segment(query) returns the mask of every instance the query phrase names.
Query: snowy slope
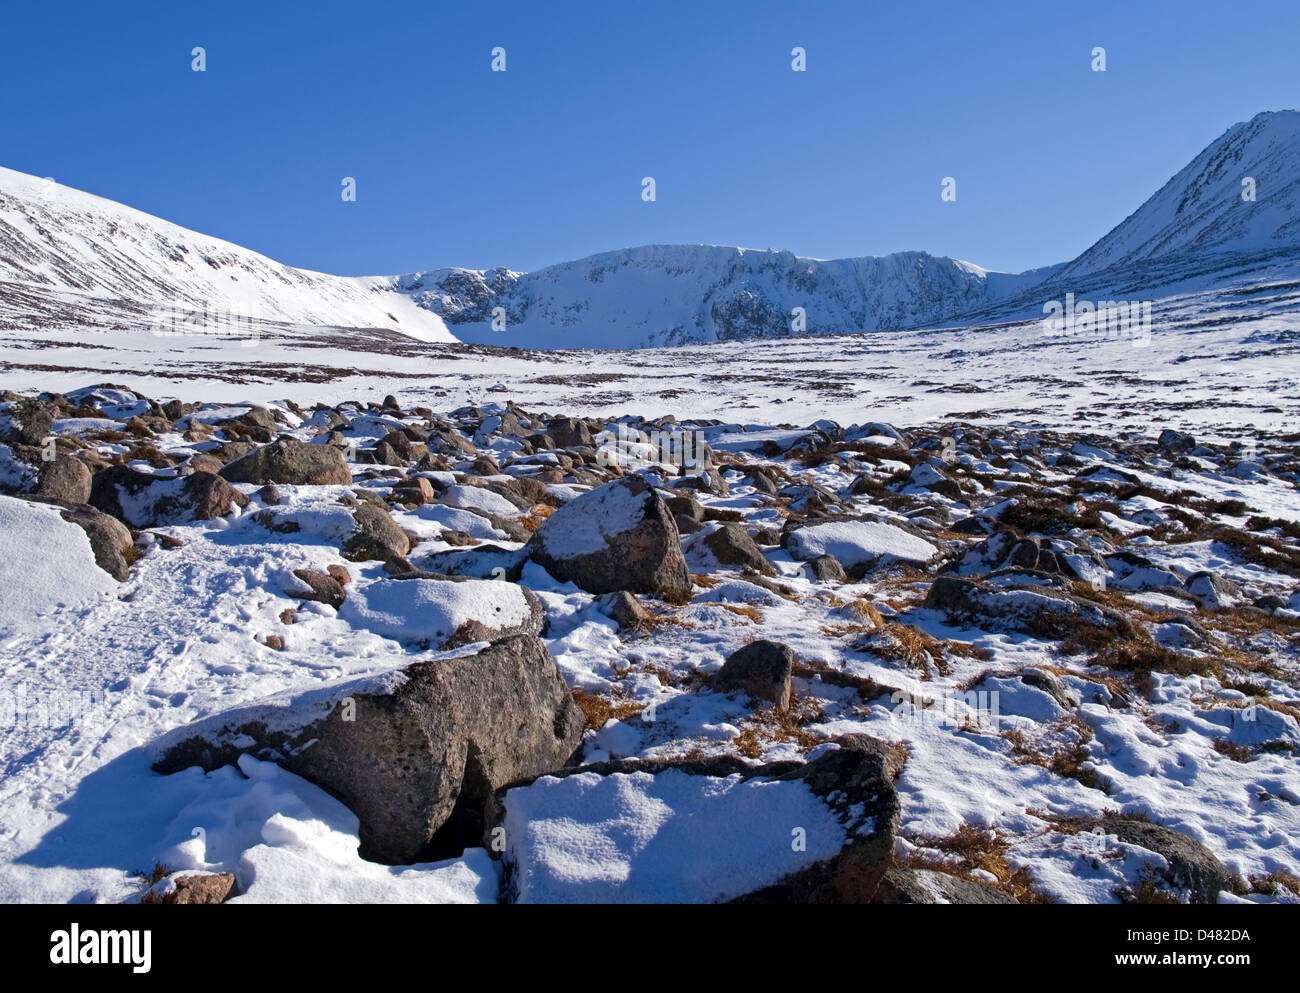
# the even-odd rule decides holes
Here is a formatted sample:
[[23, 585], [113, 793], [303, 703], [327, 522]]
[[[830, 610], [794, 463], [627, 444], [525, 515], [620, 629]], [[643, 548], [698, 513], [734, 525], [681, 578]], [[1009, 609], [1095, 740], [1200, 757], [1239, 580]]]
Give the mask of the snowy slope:
[[201, 322], [237, 325], [248, 320], [298, 325], [380, 328], [427, 341], [453, 340], [439, 317], [390, 289], [390, 279], [339, 277], [292, 268], [230, 243], [196, 233], [123, 205], [22, 173], [0, 168], [0, 322], [22, 322], [45, 331], [69, 325], [127, 320], [136, 323], [183, 321], [196, 311]]
[[[914, 423], [951, 416], [1002, 423], [1024, 420], [1061, 426], [1083, 423], [1098, 431], [1167, 427], [1231, 439], [1246, 433], [1290, 434], [1300, 417], [1300, 263], [1300, 259], [1259, 266], [1210, 290], [1178, 290], [1156, 294], [1150, 343], [1042, 333], [1042, 297], [1025, 321], [922, 330], [698, 344], [638, 351], [514, 350], [348, 334], [346, 346], [334, 332], [267, 333], [248, 349], [239, 344], [195, 349], [187, 338], [165, 339], [117, 328], [67, 331], [36, 344], [28, 331], [0, 326], [0, 389], [70, 391], [94, 382], [125, 384], [162, 400], [197, 392], [216, 401], [338, 402], [359, 397], [377, 402], [391, 392], [406, 406], [480, 404], [506, 399], [547, 410], [607, 416], [626, 412], [799, 425], [827, 417], [843, 423], [886, 420]], [[763, 437], [752, 433], [747, 447], [757, 447]]]
[[[1300, 111], [1263, 112], [1247, 122], [1235, 124], [1194, 159], [1134, 213], [1062, 270], [1060, 277], [1069, 278], [1145, 261], [1225, 253], [1264, 253], [1289, 248], [1300, 248]], [[1255, 180], [1255, 200], [1243, 200], [1243, 180], [1247, 177]]]
[[[1048, 270], [1019, 276], [988, 271], [966, 262], [916, 252], [825, 261], [778, 252], [708, 245], [655, 245], [609, 252], [523, 274], [504, 270], [444, 269], [395, 277], [395, 287], [408, 293], [421, 306], [441, 315], [462, 341], [534, 348], [597, 347], [642, 347], [807, 334], [832, 334], [914, 327], [939, 321], [1004, 297], [1044, 277]], [[493, 309], [504, 308], [505, 330], [491, 328]], [[803, 326], [794, 328], [795, 307], [803, 309]]]

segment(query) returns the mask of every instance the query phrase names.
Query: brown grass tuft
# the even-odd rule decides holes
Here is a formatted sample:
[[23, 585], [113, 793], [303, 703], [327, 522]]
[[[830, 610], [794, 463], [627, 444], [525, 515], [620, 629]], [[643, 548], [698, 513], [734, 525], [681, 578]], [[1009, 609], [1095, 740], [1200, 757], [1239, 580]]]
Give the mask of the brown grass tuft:
[[806, 724], [819, 722], [825, 719], [825, 713], [820, 703], [812, 697], [792, 698], [789, 710], [782, 712], [772, 707], [755, 711], [743, 725], [735, 743], [738, 753], [747, 758], [757, 759], [763, 754], [765, 747], [784, 742], [792, 742], [802, 750], [810, 749], [825, 740], [825, 736], [810, 732], [804, 728]]
[[1013, 895], [1021, 904], [1045, 904], [1053, 901], [1033, 888], [1032, 878], [1026, 869], [1011, 869], [1006, 857], [1010, 845], [994, 830], [985, 830], [964, 824], [946, 837], [914, 837], [907, 840], [921, 847], [940, 851], [955, 857], [955, 863], [914, 854], [895, 863], [901, 867], [930, 869], [974, 880], [973, 870], [982, 870], [992, 874], [997, 880], [997, 887]]
[[573, 699], [586, 718], [586, 727], [599, 731], [611, 719], [621, 721], [645, 711], [645, 706], [635, 701], [619, 701], [598, 696], [576, 688], [572, 692]]
[[1017, 764], [1038, 766], [1060, 776], [1074, 779], [1089, 788], [1105, 792], [1104, 783], [1094, 770], [1082, 768], [1089, 758], [1086, 745], [1093, 739], [1093, 733], [1089, 725], [1074, 714], [1067, 714], [1050, 727], [1050, 731], [1043, 739], [1050, 747], [1055, 743], [1050, 752], [1041, 752], [1037, 743], [1031, 741], [1021, 732], [1011, 729], [1001, 732], [1000, 736], [1011, 744]]

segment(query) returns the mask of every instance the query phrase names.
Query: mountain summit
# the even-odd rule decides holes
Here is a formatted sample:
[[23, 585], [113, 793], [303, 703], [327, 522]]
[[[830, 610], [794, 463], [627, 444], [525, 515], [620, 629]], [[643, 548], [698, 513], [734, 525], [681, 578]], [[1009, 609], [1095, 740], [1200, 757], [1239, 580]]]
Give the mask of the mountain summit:
[[1235, 124], [1199, 154], [1136, 211], [1061, 271], [1062, 279], [1147, 261], [1231, 253], [1261, 254], [1300, 246], [1300, 111], [1263, 112], [1247, 122]]

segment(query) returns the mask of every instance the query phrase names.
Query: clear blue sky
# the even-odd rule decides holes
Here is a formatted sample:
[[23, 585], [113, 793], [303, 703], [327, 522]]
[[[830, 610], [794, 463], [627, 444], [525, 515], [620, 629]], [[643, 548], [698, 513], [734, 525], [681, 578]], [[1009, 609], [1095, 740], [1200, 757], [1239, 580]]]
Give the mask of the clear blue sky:
[[[1300, 107], [1300, 1], [1271, 2], [901, 3], [742, 0], [446, 3], [17, 3], [0, 7], [0, 164], [87, 190], [306, 268], [350, 275], [392, 273], [449, 265], [529, 269], [610, 249], [652, 243], [736, 244], [826, 258], [919, 249], [1013, 271], [1071, 258], [1109, 230], [1227, 127], [1262, 110]], [[957, 178], [957, 203], [940, 202], [940, 180]], [[489, 71], [493, 46], [507, 49], [507, 72]], [[791, 48], [806, 48], [808, 71], [791, 72]], [[657, 203], [640, 200], [643, 176], [657, 179]], [[1106, 47], [1107, 72], [1090, 71], [1091, 49]], [[344, 176], [358, 180], [356, 203], [339, 198]], [[207, 51], [207, 72], [191, 72], [192, 47]]]

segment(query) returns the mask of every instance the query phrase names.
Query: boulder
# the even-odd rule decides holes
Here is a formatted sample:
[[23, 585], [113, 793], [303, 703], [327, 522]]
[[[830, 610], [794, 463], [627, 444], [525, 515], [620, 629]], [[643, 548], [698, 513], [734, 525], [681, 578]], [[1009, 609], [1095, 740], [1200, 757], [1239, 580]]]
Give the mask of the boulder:
[[90, 500], [93, 473], [83, 460], [71, 455], [60, 455], [51, 462], [42, 464], [37, 485], [34, 493], [38, 495], [80, 504], [86, 503]]
[[1232, 874], [1209, 849], [1193, 838], [1176, 830], [1145, 821], [1112, 816], [1066, 816], [1052, 819], [1056, 822], [1071, 826], [1083, 832], [1116, 836], [1119, 841], [1155, 852], [1165, 859], [1167, 866], [1158, 875], [1191, 904], [1217, 904], [1220, 891], [1231, 889]]
[[506, 582], [445, 577], [416, 570], [408, 573], [399, 572], [356, 589], [340, 609], [340, 616], [355, 628], [365, 629], [397, 641], [440, 649], [482, 641], [490, 641], [518, 633], [537, 635], [542, 632], [546, 615], [536, 595], [529, 588]]
[[451, 849], [482, 830], [481, 809], [492, 791], [514, 781], [560, 769], [580, 745], [584, 719], [541, 640], [529, 635], [519, 635], [496, 642], [475, 654], [421, 661], [385, 675], [351, 680], [223, 714], [168, 733], [150, 747], [154, 770], [166, 774], [197, 765], [210, 771], [247, 754], [272, 761], [321, 787], [350, 808], [360, 820], [361, 857], [394, 865], [421, 861], [438, 848], [434, 838], [441, 830]]
[[357, 529], [342, 542], [342, 553], [351, 561], [386, 560], [395, 556], [404, 556], [410, 549], [410, 540], [385, 509], [366, 502], [355, 509], [352, 516]]
[[379, 440], [372, 449], [362, 450], [357, 453], [357, 461], [369, 464], [383, 465], [400, 468], [406, 466], [406, 461], [386, 440]]
[[137, 529], [224, 517], [236, 506], [246, 506], [249, 500], [218, 475], [200, 471], [177, 477], [160, 477], [119, 465], [106, 468], [94, 474], [89, 501], [91, 505]]
[[386, 444], [391, 450], [397, 454], [404, 464], [415, 459], [411, 439], [404, 431], [394, 430], [379, 440], [381, 444]]
[[932, 870], [894, 866], [886, 872], [873, 902], [880, 904], [904, 904], [923, 905], [946, 904], [1018, 904], [1017, 900], [1011, 895], [987, 883]]
[[269, 483], [293, 485], [351, 484], [351, 473], [340, 451], [327, 445], [308, 444], [289, 437], [281, 437], [275, 441], [257, 448], [231, 462], [221, 470], [222, 477], [231, 482], [247, 483], [260, 486]]
[[650, 615], [633, 594], [626, 591], [617, 591], [599, 596], [595, 602], [596, 608], [617, 623], [621, 631], [635, 629], [647, 621]]
[[807, 564], [812, 575], [817, 581], [841, 584], [849, 582], [849, 578], [841, 563], [833, 555], [824, 554], [809, 560]]
[[1196, 442], [1193, 436], [1170, 429], [1163, 429], [1157, 439], [1158, 447], [1168, 452], [1187, 452], [1196, 447]]
[[572, 582], [589, 593], [604, 593], [624, 590], [685, 600], [691, 593], [690, 577], [675, 523], [663, 501], [641, 476], [627, 476], [587, 492], [563, 505], [540, 526], [528, 543], [529, 557], [559, 580]]
[[224, 465], [230, 463], [258, 450], [258, 443], [247, 440], [233, 440], [219, 443], [219, 447], [213, 452]]
[[216, 873], [192, 871], [183, 871], [171, 874], [154, 884], [141, 896], [140, 903], [147, 905], [210, 905], [221, 904], [235, 893], [235, 876], [231, 873]]
[[664, 502], [674, 516], [679, 519], [683, 517], [690, 518], [697, 522], [704, 522], [705, 509], [700, 503], [690, 496], [670, 496]]
[[775, 495], [779, 490], [779, 486], [768, 474], [756, 468], [751, 470], [746, 470], [746, 483], [759, 493], [769, 495]]
[[190, 471], [204, 471], [219, 474], [225, 463], [220, 459], [205, 453], [197, 453], [186, 460], [185, 467]]
[[511, 493], [513, 499], [484, 486], [455, 484], [448, 487], [438, 496], [438, 502], [444, 505], [456, 508], [482, 512], [493, 517], [518, 517], [524, 509], [517, 504], [527, 502]]
[[52, 403], [32, 398], [23, 398], [0, 410], [0, 443], [39, 446], [53, 433], [53, 424], [57, 411]]
[[1213, 609], [1237, 606], [1245, 599], [1241, 587], [1236, 583], [1210, 571], [1202, 570], [1191, 575], [1186, 582], [1186, 590], [1199, 601], [1202, 607]]
[[939, 550], [927, 540], [901, 527], [881, 522], [862, 520], [836, 520], [823, 523], [815, 523], [786, 532], [782, 540], [793, 557], [805, 561], [827, 554], [833, 555], [852, 576], [859, 577], [875, 566], [904, 562], [922, 566], [937, 556]]
[[836, 738], [841, 747], [818, 757], [790, 776], [806, 782], [816, 796], [821, 797], [844, 819], [848, 840], [840, 853], [831, 859], [789, 875], [774, 884], [741, 897], [735, 902], [774, 904], [861, 904], [870, 903], [891, 861], [899, 814], [899, 804], [893, 781], [901, 771], [907, 755], [901, 746], [858, 733]]
[[61, 508], [61, 515], [64, 519], [81, 527], [88, 537], [96, 563], [99, 567], [119, 581], [126, 581], [130, 574], [130, 563], [135, 558], [132, 533], [117, 519], [87, 504], [75, 504], [54, 498], [32, 498], [39, 502], [51, 503]]
[[674, 516], [674, 522], [677, 527], [680, 536], [696, 534], [703, 529], [704, 525], [694, 518], [676, 513]]
[[1033, 570], [1039, 569], [1041, 550], [1039, 539], [1032, 537], [1020, 539], [1011, 529], [998, 529], [969, 550], [951, 566], [952, 570], [964, 575], [985, 574], [1004, 569]]
[[549, 491], [544, 482], [539, 479], [525, 476], [519, 476], [513, 478], [509, 483], [503, 484], [506, 489], [523, 499], [528, 508], [541, 504], [552, 506], [557, 506], [559, 502]]
[[392, 487], [391, 495], [396, 502], [420, 505], [435, 502], [435, 493], [429, 480], [423, 477], [413, 477], [399, 482]]
[[431, 553], [420, 558], [419, 565], [422, 569], [441, 574], [483, 579], [503, 579], [516, 583], [521, 577], [522, 569], [528, 557], [525, 549], [508, 549], [492, 543], [480, 543], [466, 548], [456, 548], [444, 551]]
[[306, 586], [305, 590], [296, 589], [286, 590], [286, 595], [302, 599], [324, 603], [336, 609], [342, 605], [346, 595], [342, 583], [333, 576], [307, 569], [295, 569], [293, 575]]
[[963, 499], [963, 494], [957, 482], [941, 472], [928, 462], [919, 462], [912, 470], [906, 483], [907, 487], [914, 487], [932, 492], [959, 501]]
[[[507, 901], [584, 903], [705, 901], [771, 904], [870, 903], [891, 861], [900, 806], [893, 783], [907, 755], [901, 747], [862, 735], [845, 735], [815, 759], [752, 765], [730, 755], [693, 759], [627, 759], [567, 768], [496, 790], [487, 804], [484, 843], [492, 850], [494, 838], [505, 839]], [[672, 803], [686, 803], [690, 818], [672, 816]], [[806, 855], [791, 841], [806, 827]], [[599, 872], [606, 857], [621, 871]], [[700, 851], [699, 837], [709, 838], [709, 853]], [[574, 864], [598, 871], [572, 872]]]
[[710, 680], [711, 687], [721, 692], [742, 691], [754, 699], [772, 701], [780, 711], [788, 709], [791, 696], [791, 682], [795, 660], [794, 652], [785, 645], [767, 640], [760, 640], [745, 646], [728, 657], [723, 666]]
[[949, 529], [955, 533], [973, 535], [988, 535], [992, 527], [991, 523], [985, 518], [978, 516], [969, 516], [956, 521]]
[[551, 447], [571, 448], [581, 446], [592, 447], [594, 443], [589, 429], [585, 422], [574, 418], [561, 418], [549, 422], [545, 433], [552, 441]]
[[1124, 549], [1105, 556], [1105, 562], [1112, 575], [1107, 585], [1126, 590], [1142, 590], [1168, 588], [1182, 589], [1183, 581], [1169, 569], [1155, 564], [1140, 554]]
[[941, 575], [931, 585], [923, 606], [943, 613], [948, 623], [992, 630], [1013, 630], [1045, 637], [1066, 638], [1075, 622], [1113, 630], [1120, 637], [1131, 638], [1137, 636], [1137, 630], [1128, 618], [1114, 609], [1050, 588], [1025, 586], [1001, 587], [950, 575]]
[[771, 576], [777, 573], [753, 539], [740, 523], [725, 523], [693, 540], [691, 544], [692, 548], [705, 550], [712, 559], [722, 566], [749, 567], [764, 575]]

